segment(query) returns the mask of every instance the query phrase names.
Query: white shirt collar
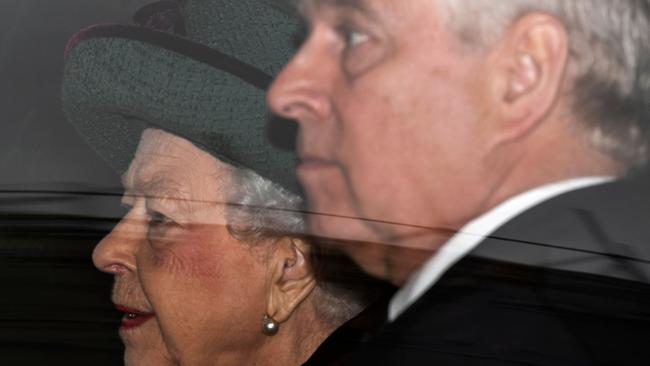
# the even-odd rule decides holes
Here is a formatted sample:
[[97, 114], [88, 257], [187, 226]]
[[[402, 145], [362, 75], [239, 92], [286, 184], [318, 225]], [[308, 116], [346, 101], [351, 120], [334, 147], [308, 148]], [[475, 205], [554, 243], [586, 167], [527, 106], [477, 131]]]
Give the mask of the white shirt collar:
[[611, 181], [614, 177], [582, 177], [540, 186], [510, 198], [465, 225], [453, 236], [426, 262], [421, 266], [397, 292], [390, 301], [388, 312], [388, 320], [392, 322], [435, 283], [450, 267], [475, 248], [482, 240], [508, 221], [526, 210], [544, 201], [567, 192]]

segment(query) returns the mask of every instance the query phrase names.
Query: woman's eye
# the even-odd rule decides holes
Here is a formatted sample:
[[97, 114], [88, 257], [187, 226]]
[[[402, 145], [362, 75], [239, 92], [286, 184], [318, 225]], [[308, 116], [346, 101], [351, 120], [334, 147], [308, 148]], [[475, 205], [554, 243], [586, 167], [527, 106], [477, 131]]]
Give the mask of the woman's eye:
[[170, 242], [170, 232], [175, 226], [175, 221], [163, 214], [159, 212], [155, 211], [149, 211], [148, 215], [149, 215], [148, 231], [147, 234], [148, 239], [154, 246], [159, 248], [166, 245]]
[[155, 227], [157, 226], [161, 226], [173, 222], [172, 220], [163, 214], [159, 212], [149, 212], [149, 221], [150, 225]]

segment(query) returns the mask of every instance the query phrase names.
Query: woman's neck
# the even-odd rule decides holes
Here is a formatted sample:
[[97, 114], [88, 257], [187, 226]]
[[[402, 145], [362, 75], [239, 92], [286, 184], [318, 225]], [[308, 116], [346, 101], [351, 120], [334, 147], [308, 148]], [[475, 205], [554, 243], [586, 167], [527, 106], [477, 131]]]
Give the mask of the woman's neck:
[[331, 324], [319, 318], [312, 304], [303, 303], [287, 321], [281, 324], [279, 332], [273, 336], [269, 336], [268, 341], [258, 354], [256, 361], [253, 365], [266, 366], [298, 366], [307, 361], [316, 350], [325, 340], [340, 324]]

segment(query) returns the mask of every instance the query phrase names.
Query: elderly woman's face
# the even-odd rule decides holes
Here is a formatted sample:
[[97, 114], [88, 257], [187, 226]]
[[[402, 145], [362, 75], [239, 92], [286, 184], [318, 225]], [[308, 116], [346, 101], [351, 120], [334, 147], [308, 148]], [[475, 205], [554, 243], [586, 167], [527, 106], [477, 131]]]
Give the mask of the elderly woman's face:
[[[264, 338], [260, 330], [262, 317], [265, 313], [269, 283], [264, 258], [266, 246], [250, 246], [233, 238], [225, 226], [224, 184], [228, 183], [229, 167], [184, 139], [162, 131], [149, 129], [143, 133], [136, 155], [124, 177], [125, 194], [123, 201], [130, 211], [107, 237], [96, 248], [93, 257], [96, 267], [116, 275], [112, 301], [125, 314], [119, 331], [127, 349], [127, 361], [139, 360], [140, 364], [152, 364], [141, 359], [148, 354], [158, 357], [167, 353], [183, 364], [204, 364], [204, 359], [214, 363], [245, 357], [247, 351], [259, 347]], [[162, 337], [165, 342], [155, 342]]]

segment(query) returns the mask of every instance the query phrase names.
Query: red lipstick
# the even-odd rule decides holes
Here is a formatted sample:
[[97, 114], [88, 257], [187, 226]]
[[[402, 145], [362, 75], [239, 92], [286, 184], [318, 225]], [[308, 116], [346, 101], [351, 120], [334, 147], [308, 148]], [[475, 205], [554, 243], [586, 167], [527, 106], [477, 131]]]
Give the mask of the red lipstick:
[[152, 313], [146, 313], [139, 310], [127, 307], [120, 305], [116, 305], [117, 310], [125, 313], [121, 321], [121, 328], [125, 330], [137, 327], [141, 325], [153, 317], [155, 315]]

